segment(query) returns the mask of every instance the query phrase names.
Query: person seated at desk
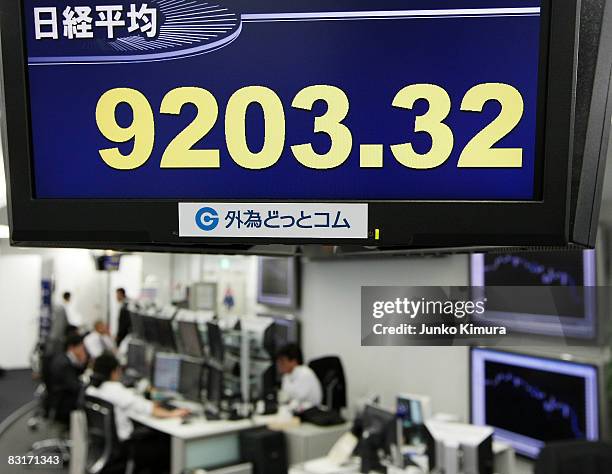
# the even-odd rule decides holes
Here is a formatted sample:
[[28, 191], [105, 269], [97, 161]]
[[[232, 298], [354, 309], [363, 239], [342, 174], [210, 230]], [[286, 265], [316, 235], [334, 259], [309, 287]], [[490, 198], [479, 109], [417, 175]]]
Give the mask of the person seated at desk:
[[322, 389], [321, 384], [314, 371], [307, 366], [303, 365], [303, 357], [301, 349], [296, 344], [289, 344], [279, 350], [276, 355], [277, 368], [282, 375], [282, 382], [281, 391], [288, 399], [290, 408], [297, 412], [302, 412], [310, 408], [319, 406], [322, 402]]
[[135, 462], [138, 469], [147, 468], [153, 473], [165, 472], [169, 470], [170, 461], [169, 440], [166, 436], [142, 426], [135, 428], [130, 416], [140, 415], [151, 416], [157, 418], [180, 418], [188, 415], [190, 411], [183, 409], [168, 410], [148, 400], [127, 388], [120, 383], [122, 373], [120, 365], [116, 357], [110, 353], [104, 353], [95, 360], [94, 365], [91, 385], [86, 389], [86, 394], [105, 400], [113, 405], [118, 439], [123, 443], [130, 443], [132, 448]]
[[97, 320], [94, 325], [94, 330], [87, 335], [84, 340], [85, 347], [89, 355], [92, 359], [96, 359], [105, 352], [109, 352], [116, 353], [116, 347], [114, 342], [110, 335], [110, 332], [106, 323], [101, 320]]
[[84, 371], [87, 360], [87, 354], [84, 346], [82, 337], [76, 334], [66, 337], [65, 348], [65, 352], [58, 354], [51, 360], [47, 380], [47, 389], [48, 397], [47, 404], [55, 420], [65, 424], [69, 422], [70, 413], [77, 408], [82, 394], [83, 386], [80, 381], [80, 377]]

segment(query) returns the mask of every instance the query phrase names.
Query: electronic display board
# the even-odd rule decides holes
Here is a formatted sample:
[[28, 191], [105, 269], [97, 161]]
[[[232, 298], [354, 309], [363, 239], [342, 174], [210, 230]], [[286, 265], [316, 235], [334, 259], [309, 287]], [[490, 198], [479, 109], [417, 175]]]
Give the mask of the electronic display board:
[[[575, 2], [535, 0], [374, 1], [319, 0], [315, 1], [169, 0], [68, 0], [8, 0], [2, 7], [5, 96], [13, 242], [84, 244], [107, 243], [109, 247], [221, 245], [260, 243], [324, 243], [416, 247], [511, 245], [565, 245], [568, 241], [570, 164], [574, 105], [578, 14]], [[22, 118], [25, 129], [14, 132]]]

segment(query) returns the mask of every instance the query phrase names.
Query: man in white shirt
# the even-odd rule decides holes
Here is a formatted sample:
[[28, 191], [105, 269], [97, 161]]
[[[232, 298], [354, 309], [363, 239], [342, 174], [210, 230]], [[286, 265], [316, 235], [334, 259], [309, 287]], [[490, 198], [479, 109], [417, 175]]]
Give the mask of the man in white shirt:
[[279, 371], [282, 375], [282, 385], [281, 389], [285, 397], [288, 399], [290, 407], [297, 412], [302, 412], [310, 408], [319, 406], [322, 402], [322, 389], [321, 384], [315, 373], [307, 366], [303, 365], [303, 357], [301, 349], [296, 344], [290, 344], [277, 351], [276, 358], [277, 366]]
[[169, 464], [168, 440], [149, 430], [141, 429], [136, 437], [133, 423], [130, 417], [141, 415], [159, 418], [180, 418], [189, 414], [189, 410], [181, 409], [168, 410], [148, 400], [122, 385], [120, 381], [122, 373], [118, 360], [112, 354], [104, 353], [95, 360], [93, 370], [92, 385], [87, 388], [86, 395], [97, 397], [112, 404], [114, 409], [115, 423], [118, 437], [121, 442], [130, 442], [133, 447], [133, 451], [137, 467], [140, 468], [146, 466], [155, 468], [157, 472], [165, 472], [164, 466]]
[[116, 353], [116, 347], [114, 342], [110, 335], [108, 327], [104, 321], [99, 320], [94, 323], [94, 330], [84, 338], [84, 343], [89, 356], [94, 360], [104, 353], [107, 352]]

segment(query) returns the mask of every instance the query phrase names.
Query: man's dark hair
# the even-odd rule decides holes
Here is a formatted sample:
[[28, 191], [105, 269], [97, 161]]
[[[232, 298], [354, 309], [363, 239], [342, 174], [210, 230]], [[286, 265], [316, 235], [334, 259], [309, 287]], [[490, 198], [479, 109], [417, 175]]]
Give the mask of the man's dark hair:
[[66, 339], [65, 340], [65, 350], [69, 350], [70, 348], [78, 346], [82, 344], [83, 342], [83, 337], [78, 334], [74, 333], [67, 335]]
[[276, 360], [283, 357], [292, 360], [297, 361], [299, 365], [303, 365], [303, 356], [302, 352], [300, 348], [297, 344], [289, 344], [280, 348], [276, 353]]
[[93, 367], [92, 385], [99, 386], [103, 383], [110, 380], [111, 375], [120, 365], [116, 357], [112, 353], [106, 352], [96, 358]]
[[67, 301], [71, 299], [71, 293], [69, 292], [64, 292], [62, 296], [63, 296], [64, 301]]
[[126, 297], [126, 290], [123, 288], [117, 288], [116, 291], [116, 293], [118, 293], [122, 295], [124, 297]]

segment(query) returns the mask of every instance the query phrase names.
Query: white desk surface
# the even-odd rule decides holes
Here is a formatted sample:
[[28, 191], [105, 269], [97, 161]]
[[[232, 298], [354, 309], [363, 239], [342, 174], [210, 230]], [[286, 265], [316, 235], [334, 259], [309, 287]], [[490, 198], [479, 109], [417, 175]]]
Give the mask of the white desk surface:
[[288, 433], [296, 433], [300, 434], [304, 436], [314, 435], [318, 435], [322, 433], [333, 431], [333, 432], [342, 431], [350, 431], [352, 427], [352, 423], [348, 422], [339, 425], [325, 426], [321, 426], [315, 425], [311, 423], [302, 423], [298, 425], [285, 428], [282, 430]]
[[140, 415], [138, 416], [131, 416], [132, 420], [157, 431], [164, 433], [173, 437], [185, 440], [200, 438], [211, 437], [249, 429], [266, 426], [268, 422], [266, 417], [257, 417], [250, 419], [233, 421], [225, 420], [208, 420], [195, 418], [186, 424], [182, 424], [182, 420], [177, 418], [163, 419]]
[[[182, 424], [181, 419], [174, 418], [168, 419], [161, 419], [149, 416], [136, 415], [131, 417], [133, 421], [135, 421], [143, 425], [171, 436], [185, 440], [197, 438], [210, 437], [243, 430], [267, 426], [268, 424], [280, 421], [276, 415], [255, 416], [251, 419], [234, 421], [224, 420], [207, 420], [203, 418], [195, 418], [186, 424]], [[316, 426], [309, 423], [303, 423], [297, 426], [291, 426], [283, 429], [283, 431], [305, 435], [314, 435], [329, 431], [335, 431], [339, 429], [350, 429], [350, 423], [327, 427]]]

